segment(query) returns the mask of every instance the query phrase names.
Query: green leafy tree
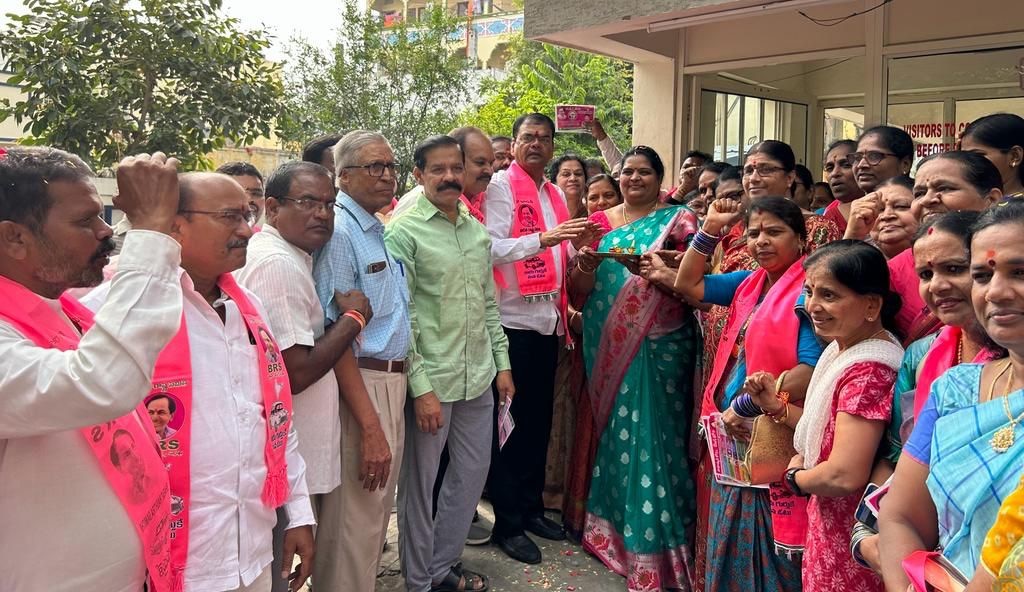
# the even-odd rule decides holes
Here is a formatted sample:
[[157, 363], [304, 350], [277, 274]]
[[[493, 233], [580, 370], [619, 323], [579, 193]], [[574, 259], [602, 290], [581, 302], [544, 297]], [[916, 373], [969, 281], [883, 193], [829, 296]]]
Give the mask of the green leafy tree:
[[11, 21], [0, 37], [0, 52], [4, 57], [4, 67], [13, 74], [8, 82], [21, 88], [25, 100], [0, 102], [0, 120], [13, 116], [18, 123], [25, 122], [23, 143], [53, 145], [82, 156], [97, 167], [109, 166], [127, 154], [160, 150], [177, 156], [188, 167], [205, 167], [207, 154], [230, 141], [244, 143], [271, 132], [271, 124], [279, 109], [281, 86], [277, 68], [262, 57], [270, 41], [261, 33], [241, 31], [238, 21], [219, 14], [220, 0], [25, 0], [26, 15], [9, 15]]
[[[463, 123], [477, 126], [492, 135], [510, 135], [515, 117], [528, 112], [541, 112], [554, 117], [555, 104], [591, 104], [596, 106], [597, 116], [610, 136], [622, 147], [628, 144], [631, 134], [632, 106], [632, 68], [629, 64], [595, 55], [527, 40], [519, 36], [509, 44], [508, 76], [484, 81], [481, 94], [485, 101], [463, 112], [460, 117]], [[573, 134], [563, 133], [556, 136], [555, 153], [574, 152], [583, 156], [600, 156], [595, 141], [589, 134]]]
[[381, 19], [348, 3], [343, 12], [337, 42], [326, 52], [301, 39], [293, 40], [288, 52], [290, 58], [285, 70], [286, 104], [281, 120], [281, 134], [286, 141], [299, 144], [317, 135], [345, 130], [365, 129], [378, 131], [390, 140], [400, 166], [398, 187], [406, 188], [411, 175], [414, 146], [429, 135], [446, 133], [455, 125], [458, 107], [466, 101], [471, 70], [465, 56], [453, 48], [460, 38], [464, 21], [438, 7], [426, 12], [417, 23], [402, 22], [386, 27]]

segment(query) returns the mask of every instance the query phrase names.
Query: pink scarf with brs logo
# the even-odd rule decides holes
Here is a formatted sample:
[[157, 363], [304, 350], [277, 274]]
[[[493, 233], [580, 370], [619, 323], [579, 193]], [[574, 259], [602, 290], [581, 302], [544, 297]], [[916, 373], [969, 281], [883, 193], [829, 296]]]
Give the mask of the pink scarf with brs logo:
[[[181, 328], [159, 357], [155, 369], [152, 389], [146, 401], [161, 395], [176, 400], [176, 414], [182, 414], [184, 419], [177, 431], [160, 441], [161, 454], [169, 472], [171, 500], [171, 564], [176, 581], [182, 582], [187, 559], [189, 526], [192, 387], [193, 383], [188, 333], [183, 314]], [[218, 286], [238, 307], [256, 349], [266, 431], [264, 454], [267, 471], [260, 500], [266, 507], [275, 508], [286, 502], [289, 492], [285, 454], [292, 413], [291, 389], [279, 348], [255, 307], [230, 273], [218, 279]]]
[[[797, 261], [770, 287], [762, 300], [758, 303], [768, 277], [764, 269], [756, 270], [741, 283], [734, 296], [730, 309], [730, 317], [720, 341], [703, 398], [701, 415], [706, 416], [719, 410], [715, 398], [729, 362], [736, 355], [735, 349], [742, 333], [745, 369], [748, 376], [758, 371], [765, 371], [777, 376], [783, 371], [792, 369], [798, 364], [799, 322], [794, 306], [803, 288], [804, 279], [803, 258]], [[802, 551], [807, 529], [807, 498], [797, 496], [779, 483], [770, 484], [770, 500], [773, 535], [777, 550], [785, 550], [787, 554]]]
[[[520, 293], [527, 302], [559, 300], [562, 319], [564, 325], [567, 345], [571, 347], [571, 338], [567, 323], [567, 300], [565, 290], [560, 288], [560, 277], [556, 270], [554, 248], [542, 249], [538, 254], [514, 263]], [[513, 210], [510, 237], [515, 238], [550, 230], [545, 227], [538, 188], [532, 177], [517, 163], [513, 162], [507, 171], [513, 198]], [[555, 214], [557, 225], [571, 219], [566, 205], [554, 184], [545, 180], [542, 187]], [[558, 249], [564, 271], [567, 265], [567, 250], [563, 247]], [[504, 280], [496, 275], [499, 287], [504, 287]]]
[[[135, 411], [119, 418], [98, 425], [81, 428], [80, 433], [95, 457], [101, 471], [125, 510], [139, 537], [149, 579], [149, 588], [155, 592], [181, 591], [181, 578], [176, 580], [172, 571], [169, 525], [171, 514], [170, 493], [154, 430], [144, 407], [140, 405]], [[39, 347], [64, 351], [76, 350], [82, 336], [38, 295], [16, 282], [0, 275], [0, 291], [3, 301], [0, 317]], [[93, 325], [93, 313], [70, 297], [62, 297], [60, 301], [62, 310], [83, 335]]]

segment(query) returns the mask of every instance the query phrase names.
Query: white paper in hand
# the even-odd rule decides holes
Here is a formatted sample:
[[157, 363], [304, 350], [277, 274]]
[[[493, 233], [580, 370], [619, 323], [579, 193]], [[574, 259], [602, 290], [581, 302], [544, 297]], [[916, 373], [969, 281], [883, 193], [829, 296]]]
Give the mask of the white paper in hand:
[[510, 413], [510, 405], [506, 403], [500, 407], [497, 420], [498, 426], [498, 440], [499, 450], [501, 450], [515, 427], [515, 423]]

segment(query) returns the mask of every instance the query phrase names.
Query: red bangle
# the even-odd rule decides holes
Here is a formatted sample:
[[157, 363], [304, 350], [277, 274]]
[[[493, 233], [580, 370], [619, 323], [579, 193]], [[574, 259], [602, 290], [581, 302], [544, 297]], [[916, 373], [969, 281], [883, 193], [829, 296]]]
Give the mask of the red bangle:
[[355, 310], [348, 310], [342, 316], [350, 318], [357, 322], [360, 328], [360, 332], [365, 329], [366, 323], [365, 319], [362, 314]]

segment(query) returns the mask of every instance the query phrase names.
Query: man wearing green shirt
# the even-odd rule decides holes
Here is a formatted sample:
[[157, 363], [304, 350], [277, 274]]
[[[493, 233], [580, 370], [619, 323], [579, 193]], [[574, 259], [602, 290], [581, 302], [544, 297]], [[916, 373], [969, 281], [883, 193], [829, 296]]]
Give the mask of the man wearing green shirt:
[[[490, 239], [485, 227], [472, 217], [459, 199], [464, 187], [465, 158], [456, 140], [446, 135], [428, 138], [416, 148], [414, 175], [424, 190], [410, 210], [392, 221], [385, 231], [385, 242], [390, 253], [402, 263], [409, 288], [412, 341], [409, 354], [409, 391], [414, 403], [405, 407], [408, 425], [399, 486], [399, 550], [408, 592], [428, 592], [433, 589], [486, 590], [487, 578], [463, 568], [459, 561], [474, 512], [488, 474], [493, 424], [492, 379], [498, 391], [501, 406], [514, 392], [508, 355], [508, 342], [501, 327], [490, 257]], [[432, 491], [442, 450], [447, 442], [451, 459], [438, 501], [437, 517], [432, 517]]]

